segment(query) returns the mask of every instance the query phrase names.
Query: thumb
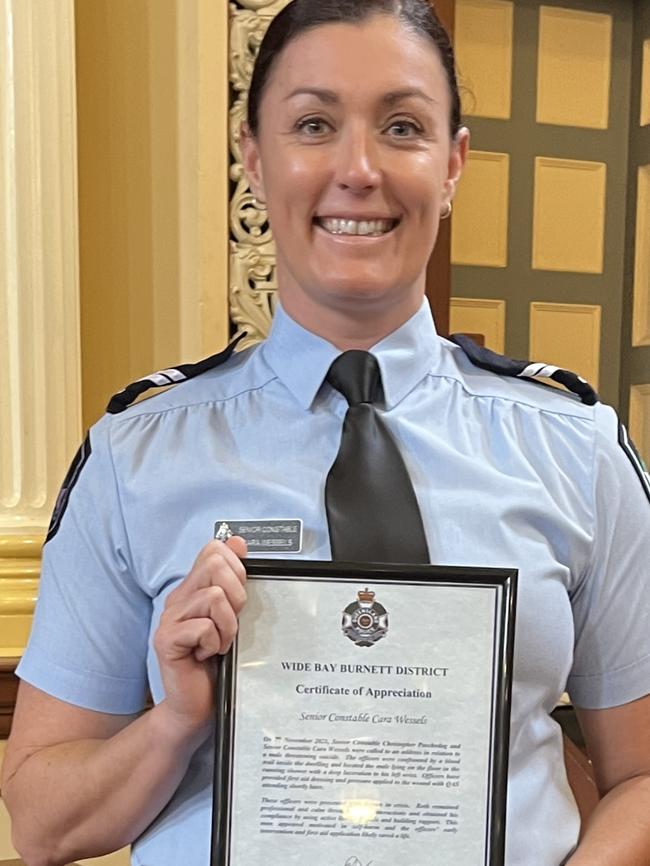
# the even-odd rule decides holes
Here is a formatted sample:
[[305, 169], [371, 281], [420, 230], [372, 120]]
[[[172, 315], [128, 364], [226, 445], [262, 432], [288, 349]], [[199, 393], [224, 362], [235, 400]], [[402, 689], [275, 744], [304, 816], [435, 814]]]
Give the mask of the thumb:
[[239, 536], [233, 536], [225, 542], [229, 548], [234, 551], [241, 560], [247, 556], [247, 545], [244, 539]]

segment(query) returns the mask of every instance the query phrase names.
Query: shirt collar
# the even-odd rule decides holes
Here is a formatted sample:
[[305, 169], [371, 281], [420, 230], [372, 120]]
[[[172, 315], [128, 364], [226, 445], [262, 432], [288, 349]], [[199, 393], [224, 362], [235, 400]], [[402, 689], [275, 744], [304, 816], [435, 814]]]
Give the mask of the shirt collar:
[[[341, 353], [337, 347], [303, 327], [290, 317], [278, 302], [270, 330], [262, 349], [267, 363], [304, 409], [311, 407], [333, 361]], [[422, 380], [439, 358], [440, 345], [428, 302], [425, 298], [420, 309], [405, 323], [373, 346], [370, 351], [377, 357], [381, 372], [386, 408], [390, 409], [398, 403]]]

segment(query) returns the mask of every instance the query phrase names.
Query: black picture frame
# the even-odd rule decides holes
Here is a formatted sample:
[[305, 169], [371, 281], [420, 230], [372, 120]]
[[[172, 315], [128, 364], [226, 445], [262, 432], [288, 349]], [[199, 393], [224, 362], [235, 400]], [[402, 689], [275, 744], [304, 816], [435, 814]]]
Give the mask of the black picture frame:
[[[347, 582], [351, 584], [401, 580], [412, 583], [489, 587], [501, 589], [494, 638], [494, 667], [493, 708], [491, 738], [491, 791], [484, 863], [480, 866], [503, 866], [505, 853], [505, 833], [510, 723], [517, 588], [518, 573], [516, 569], [448, 566], [269, 559], [254, 558], [244, 561], [249, 580], [260, 579], [291, 580], [297, 578], [324, 581]], [[233, 749], [237, 711], [235, 688], [237, 645], [237, 640], [226, 655], [218, 657], [215, 696], [215, 734], [211, 852], [210, 866], [252, 866], [252, 864], [234, 863], [230, 856], [231, 807], [233, 796]]]

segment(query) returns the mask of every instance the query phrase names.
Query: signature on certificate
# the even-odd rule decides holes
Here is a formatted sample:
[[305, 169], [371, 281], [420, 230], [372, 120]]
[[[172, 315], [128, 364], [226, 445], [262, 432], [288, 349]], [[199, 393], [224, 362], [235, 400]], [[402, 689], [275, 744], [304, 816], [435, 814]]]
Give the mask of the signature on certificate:
[[[346, 862], [343, 866], [363, 866], [362, 862], [355, 856], [351, 856]], [[365, 866], [372, 866], [373, 861], [369, 861], [369, 863]]]

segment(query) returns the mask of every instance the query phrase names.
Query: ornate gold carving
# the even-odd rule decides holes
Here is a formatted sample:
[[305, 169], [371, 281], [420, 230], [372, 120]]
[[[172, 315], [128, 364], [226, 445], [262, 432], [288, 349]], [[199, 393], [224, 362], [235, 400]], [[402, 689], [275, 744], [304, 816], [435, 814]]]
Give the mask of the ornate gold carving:
[[288, 4], [289, 0], [237, 0], [237, 4], [233, 4], [233, 7], [237, 5], [245, 9], [257, 11], [263, 10], [267, 16], [273, 17], [283, 9]]
[[260, 15], [253, 12], [238, 10], [235, 4], [231, 4], [230, 9], [231, 16], [230, 27], [230, 80], [238, 95], [243, 94], [244, 98], [249, 86], [256, 55], [266, 30], [272, 19], [272, 15]]
[[266, 211], [256, 206], [242, 166], [239, 138], [240, 127], [246, 113], [246, 98], [255, 58], [265, 32], [273, 18], [290, 0], [239, 0], [230, 4], [230, 81], [234, 94], [229, 117], [229, 142], [231, 157], [230, 178], [234, 185], [230, 203], [230, 281], [229, 291], [230, 315], [239, 332], [246, 331], [247, 336], [240, 345], [241, 349], [266, 337], [273, 313], [277, 286], [275, 275], [276, 251], [268, 221]]

